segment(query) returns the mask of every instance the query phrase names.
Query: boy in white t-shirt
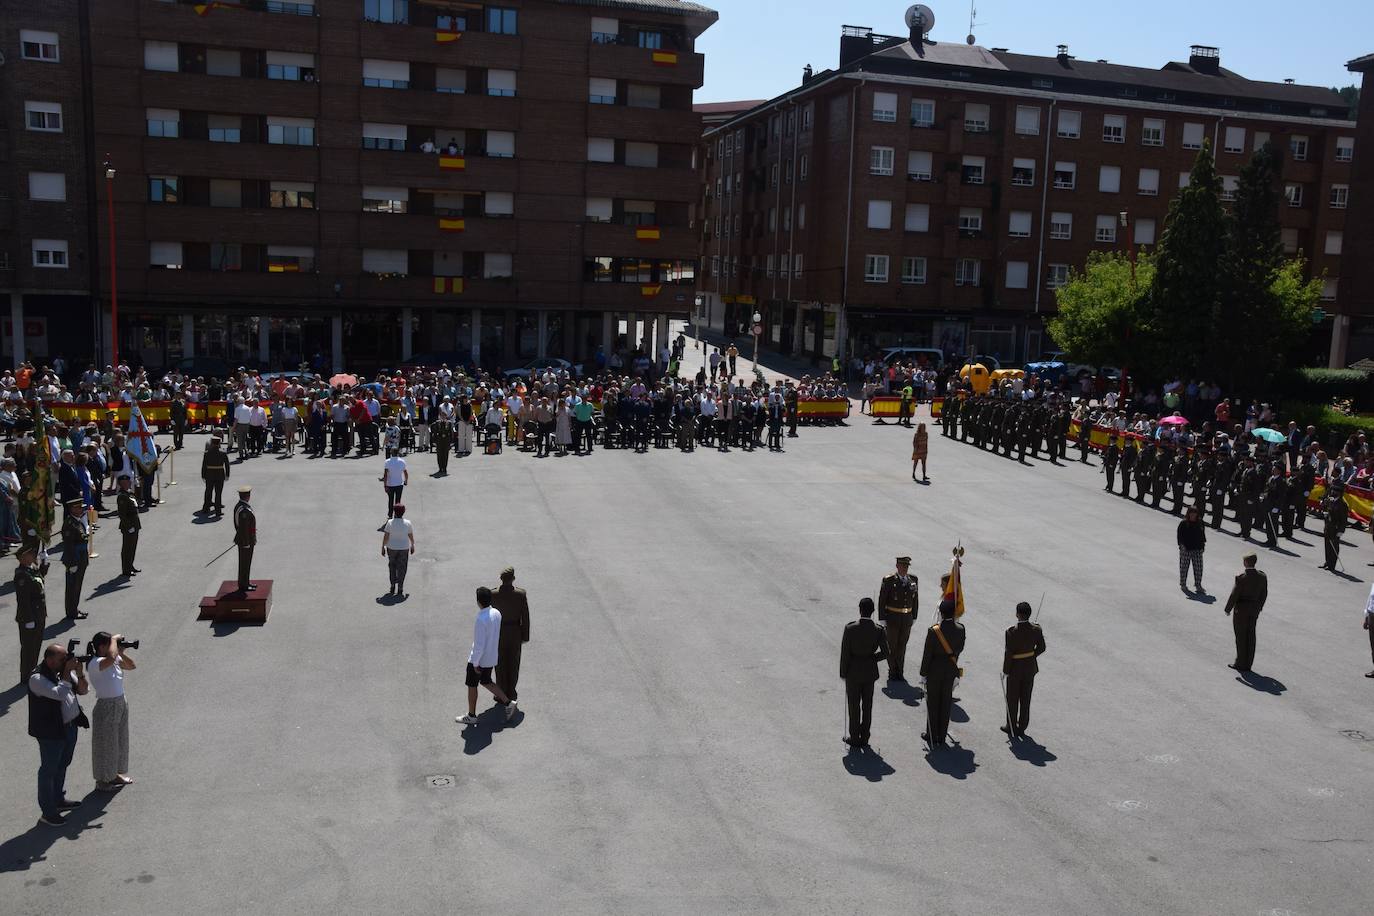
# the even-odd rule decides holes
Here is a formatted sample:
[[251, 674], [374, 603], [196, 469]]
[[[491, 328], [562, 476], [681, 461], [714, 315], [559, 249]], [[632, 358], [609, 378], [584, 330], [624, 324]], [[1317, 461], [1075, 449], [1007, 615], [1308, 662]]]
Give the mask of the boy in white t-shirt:
[[388, 501], [387, 512], [389, 518], [394, 507], [400, 502], [404, 487], [408, 482], [408, 470], [405, 462], [394, 449], [390, 449], [384, 467], [382, 480]]
[[416, 552], [412, 523], [403, 517], [405, 509], [404, 504], [396, 503], [392, 511], [393, 516], [383, 527], [383, 536], [381, 548], [382, 556], [388, 560], [390, 588], [387, 596], [405, 597], [403, 587], [408, 565], [408, 557]]

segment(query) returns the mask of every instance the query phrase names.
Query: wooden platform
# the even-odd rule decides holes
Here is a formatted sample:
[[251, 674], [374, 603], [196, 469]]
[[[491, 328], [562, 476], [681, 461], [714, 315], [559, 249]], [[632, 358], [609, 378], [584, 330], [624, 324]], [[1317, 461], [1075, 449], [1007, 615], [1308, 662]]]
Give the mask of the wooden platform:
[[271, 609], [273, 580], [249, 580], [257, 587], [255, 591], [239, 592], [236, 580], [225, 580], [221, 585], [216, 595], [201, 598], [198, 620], [211, 620], [217, 623], [236, 623], [265, 624]]

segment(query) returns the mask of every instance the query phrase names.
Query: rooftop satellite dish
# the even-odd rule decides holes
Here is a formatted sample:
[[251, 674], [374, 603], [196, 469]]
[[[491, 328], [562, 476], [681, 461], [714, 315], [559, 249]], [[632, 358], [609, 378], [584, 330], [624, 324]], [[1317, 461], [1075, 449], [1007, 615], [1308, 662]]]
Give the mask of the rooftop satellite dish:
[[913, 33], [926, 34], [933, 30], [935, 23], [935, 16], [932, 9], [927, 5], [918, 3], [911, 6], [906, 10], [905, 17], [906, 24]]
[[971, 33], [966, 36], [966, 43], [971, 46], [976, 43], [976, 38], [974, 34]]

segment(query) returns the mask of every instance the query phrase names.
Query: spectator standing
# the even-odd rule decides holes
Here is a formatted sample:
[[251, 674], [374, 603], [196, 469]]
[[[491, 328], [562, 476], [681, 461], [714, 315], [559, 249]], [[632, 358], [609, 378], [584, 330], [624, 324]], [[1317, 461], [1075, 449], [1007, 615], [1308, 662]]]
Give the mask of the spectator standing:
[[28, 694], [29, 734], [39, 742], [40, 764], [37, 775], [37, 793], [41, 814], [39, 823], [59, 827], [66, 821], [62, 811], [78, 807], [80, 803], [68, 801], [65, 796], [66, 772], [73, 758], [80, 725], [86, 724], [77, 696], [88, 693], [89, 684], [79, 659], [70, 656], [60, 644], [52, 644], [45, 650], [42, 663], [36, 663], [27, 677]]
[[468, 713], [454, 720], [465, 725], [477, 725], [476, 707], [479, 685], [485, 687], [505, 709], [505, 720], [510, 720], [516, 712], [516, 703], [508, 699], [499, 686], [493, 683], [492, 672], [499, 660], [499, 648], [502, 613], [492, 607], [492, 591], [486, 587], [479, 587], [476, 591], [476, 599], [479, 609], [474, 625], [474, 637], [467, 662], [465, 682], [467, 689]]
[[94, 777], [98, 791], [112, 792], [135, 781], [126, 774], [129, 767], [129, 747], [128, 714], [124, 686], [124, 672], [136, 669], [135, 661], [124, 652], [120, 635], [101, 631], [93, 639], [94, 654], [88, 676], [97, 698], [92, 715], [92, 757]]
[[387, 513], [391, 515], [396, 505], [401, 502], [404, 486], [408, 484], [408, 470], [404, 458], [403, 460], [394, 449], [389, 451], [387, 459], [384, 464], [384, 471], [382, 479], [388, 502]]
[[1200, 594], [1206, 594], [1201, 581], [1203, 570], [1203, 555], [1206, 537], [1205, 528], [1196, 507], [1188, 507], [1185, 517], [1177, 526], [1177, 542], [1179, 549], [1179, 569], [1180, 587], [1185, 593], [1188, 591], [1186, 583], [1187, 573], [1190, 565], [1193, 573], [1196, 591]]
[[404, 518], [405, 506], [398, 502], [392, 507], [392, 517], [383, 527], [382, 554], [388, 561], [390, 585], [388, 596], [405, 597], [404, 582], [408, 567], [408, 558], [415, 553], [415, 543], [412, 523]]

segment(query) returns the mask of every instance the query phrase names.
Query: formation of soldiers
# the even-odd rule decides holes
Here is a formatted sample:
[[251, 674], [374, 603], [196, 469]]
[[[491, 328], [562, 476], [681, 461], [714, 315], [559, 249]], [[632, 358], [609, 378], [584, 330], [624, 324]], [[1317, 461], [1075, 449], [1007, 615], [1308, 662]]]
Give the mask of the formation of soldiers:
[[[1032, 458], [1038, 458], [1042, 450], [1050, 461], [1055, 463], [1066, 457], [1070, 425], [1073, 415], [1068, 401], [1056, 393], [1045, 399], [1013, 400], [986, 395], [964, 399], [949, 397], [943, 402], [941, 416], [942, 434], [1009, 457], [1015, 453], [1018, 460], [1024, 461], [1028, 451]], [[1086, 453], [1080, 459], [1086, 462]]]

